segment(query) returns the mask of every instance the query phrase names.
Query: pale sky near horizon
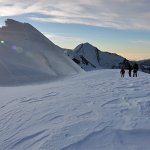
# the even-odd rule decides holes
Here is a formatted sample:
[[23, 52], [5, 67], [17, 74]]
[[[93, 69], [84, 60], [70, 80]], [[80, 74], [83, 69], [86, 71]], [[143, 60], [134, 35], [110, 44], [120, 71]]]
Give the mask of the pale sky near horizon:
[[101, 50], [119, 54], [129, 59], [134, 60], [146, 59], [150, 58], [150, 10], [149, 8], [150, 4], [150, 0], [74, 0], [32, 0], [28, 1], [18, 0], [0, 0], [0, 26], [2, 26], [7, 18], [11, 18], [23, 22], [27, 22], [31, 24], [39, 30], [58, 46], [71, 49], [75, 48], [78, 44], [88, 42], [97, 47]]

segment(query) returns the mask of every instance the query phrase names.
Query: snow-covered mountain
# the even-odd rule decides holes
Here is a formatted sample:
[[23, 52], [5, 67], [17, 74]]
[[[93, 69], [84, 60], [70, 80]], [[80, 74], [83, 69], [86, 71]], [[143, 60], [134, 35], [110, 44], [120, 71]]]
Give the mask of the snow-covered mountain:
[[77, 75], [46, 84], [15, 87], [0, 87], [0, 150], [150, 150], [150, 132], [150, 75], [140, 72], [138, 78], [129, 78], [127, 74], [125, 78], [121, 78], [119, 72], [120, 70], [113, 69], [115, 70], [100, 69], [102, 70], [88, 72], [84, 74]]
[[6, 26], [3, 26], [0, 30], [0, 85], [15, 84], [25, 83], [30, 82], [40, 82], [50, 80], [67, 75], [75, 74], [81, 72], [82, 72], [81, 68], [77, 65], [69, 58], [64, 54], [62, 49], [53, 43], [41, 33], [36, 29], [34, 27], [27, 23], [22, 23], [11, 19], [7, 19], [6, 22]]
[[78, 45], [74, 50], [67, 51], [68, 56], [69, 56], [78, 64], [85, 70], [93, 70], [103, 68], [108, 69], [117, 68], [119, 67], [119, 63], [122, 63], [125, 58], [122, 57], [116, 54], [107, 52], [103, 52], [101, 51], [97, 48], [88, 43]]
[[[0, 150], [134, 150], [149, 150], [150, 132], [150, 75], [138, 71], [138, 78], [130, 78], [125, 73], [125, 78], [120, 77], [120, 70], [116, 69], [103, 69], [80, 74], [76, 74], [84, 71], [69, 58], [64, 54], [63, 50], [54, 44], [32, 26], [26, 23], [22, 23], [11, 20], [6, 20], [6, 26], [0, 29]], [[99, 51], [88, 44], [77, 47], [74, 54], [70, 53], [71, 56], [76, 56], [74, 60], [78, 63], [81, 59], [82, 67], [85, 69], [111, 68], [112, 64], [116, 67], [120, 61], [121, 63], [123, 58], [117, 55]], [[59, 77], [55, 82], [31, 85], [33, 82], [41, 82], [54, 79]], [[24, 86], [23, 85], [10, 87], [5, 85], [14, 85], [27, 82], [31, 84]], [[60, 78], [65, 75], [74, 75], [67, 78]]]

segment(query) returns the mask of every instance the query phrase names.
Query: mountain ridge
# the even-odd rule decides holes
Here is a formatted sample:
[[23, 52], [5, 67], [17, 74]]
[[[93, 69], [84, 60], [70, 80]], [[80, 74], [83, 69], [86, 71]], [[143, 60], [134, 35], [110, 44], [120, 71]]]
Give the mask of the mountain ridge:
[[6, 26], [3, 26], [0, 30], [0, 78], [0, 85], [14, 84], [14, 85], [19, 83], [19, 84], [23, 82], [25, 83], [29, 83], [35, 81], [35, 82], [51, 80], [64, 76], [75, 74], [83, 71], [82, 70], [79, 66], [78, 66], [69, 58], [64, 54], [62, 49], [53, 43], [39, 31], [31, 25], [27, 23], [22, 23], [11, 19], [7, 19], [6, 22]]
[[122, 63], [125, 58], [114, 53], [106, 52], [100, 50], [96, 47], [87, 42], [88, 43], [83, 43], [78, 45], [76, 48], [71, 51], [68, 50], [67, 52], [68, 56], [72, 58], [77, 64], [85, 70], [88, 71], [98, 69], [102, 69], [102, 68], [106, 69], [119, 68], [119, 64]]

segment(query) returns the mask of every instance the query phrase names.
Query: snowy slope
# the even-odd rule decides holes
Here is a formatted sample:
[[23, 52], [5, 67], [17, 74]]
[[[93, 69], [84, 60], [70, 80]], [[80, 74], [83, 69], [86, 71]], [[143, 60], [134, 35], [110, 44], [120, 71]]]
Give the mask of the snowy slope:
[[68, 51], [68, 56], [69, 56], [73, 59], [75, 59], [79, 61], [78, 65], [79, 64], [84, 70], [93, 70], [102, 68], [109, 69], [114, 68], [118, 68], [119, 64], [119, 63], [123, 62], [124, 58], [116, 54], [105, 52], [100, 51], [100, 50], [88, 43], [84, 43], [77, 46], [74, 50], [70, 51]]
[[87, 74], [77, 75], [55, 82], [49, 84], [24, 86], [18, 87], [0, 87], [0, 94], [0, 149], [3, 150], [149, 150], [150, 132], [150, 75], [139, 72], [139, 78], [130, 78], [126, 76], [125, 78], [120, 78], [119, 70], [100, 70], [98, 71], [88, 72]]
[[73, 74], [80, 72], [81, 72], [81, 69], [67, 57], [65, 55], [62, 49], [57, 46], [50, 41], [41, 33], [32, 26], [31, 25], [26, 23], [22, 23], [9, 19], [7, 20], [6, 21], [6, 26], [0, 28], [0, 85], [15, 84], [19, 84], [22, 82], [34, 82], [52, 80], [53, 78], [57, 78], [63, 76]]

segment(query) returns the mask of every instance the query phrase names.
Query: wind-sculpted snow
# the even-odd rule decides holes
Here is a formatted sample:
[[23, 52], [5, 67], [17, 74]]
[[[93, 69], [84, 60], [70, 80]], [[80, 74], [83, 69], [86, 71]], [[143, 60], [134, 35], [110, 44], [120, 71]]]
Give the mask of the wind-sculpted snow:
[[75, 74], [81, 72], [81, 69], [67, 57], [64, 55], [63, 50], [54, 44], [49, 40], [42, 34], [37, 30], [29, 24], [25, 23], [22, 23], [9, 19], [6, 22], [6, 26], [0, 28], [0, 85], [13, 85], [25, 83], [37, 82], [42, 81], [53, 80], [54, 78], [58, 78], [63, 76]]
[[77, 75], [48, 84], [35, 85], [15, 87], [0, 87], [0, 94], [0, 149], [3, 150], [149, 150], [150, 132], [150, 76], [139, 71], [139, 77], [135, 78], [130, 78], [126, 76], [125, 78], [120, 78], [119, 70], [99, 70], [101, 71], [88, 72], [87, 74]]

